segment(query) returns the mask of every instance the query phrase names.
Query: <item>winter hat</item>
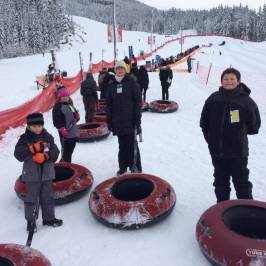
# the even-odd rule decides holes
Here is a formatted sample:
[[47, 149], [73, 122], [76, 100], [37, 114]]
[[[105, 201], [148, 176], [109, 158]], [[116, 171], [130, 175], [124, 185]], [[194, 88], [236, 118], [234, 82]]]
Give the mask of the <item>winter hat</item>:
[[126, 65], [124, 61], [117, 61], [115, 65], [115, 70], [119, 67], [121, 67], [125, 69], [126, 71]]
[[28, 126], [33, 125], [44, 125], [44, 119], [42, 113], [33, 113], [31, 114], [30, 114], [26, 117], [27, 123]]
[[70, 94], [68, 90], [67, 89], [63, 89], [58, 92], [58, 96], [59, 98], [64, 97], [70, 96]]

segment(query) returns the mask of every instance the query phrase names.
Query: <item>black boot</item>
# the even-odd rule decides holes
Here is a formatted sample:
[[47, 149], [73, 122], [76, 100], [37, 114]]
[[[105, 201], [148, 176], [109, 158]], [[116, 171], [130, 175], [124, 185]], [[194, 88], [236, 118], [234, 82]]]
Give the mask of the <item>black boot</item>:
[[51, 226], [56, 227], [58, 227], [62, 225], [63, 224], [63, 220], [55, 218], [54, 219], [47, 221], [43, 221], [43, 225]]
[[34, 232], [38, 231], [37, 230], [36, 222], [34, 221], [28, 221], [27, 224], [27, 229], [25, 230], [29, 231], [33, 229]]
[[118, 176], [122, 175], [127, 172], [127, 169], [119, 169], [116, 174]]

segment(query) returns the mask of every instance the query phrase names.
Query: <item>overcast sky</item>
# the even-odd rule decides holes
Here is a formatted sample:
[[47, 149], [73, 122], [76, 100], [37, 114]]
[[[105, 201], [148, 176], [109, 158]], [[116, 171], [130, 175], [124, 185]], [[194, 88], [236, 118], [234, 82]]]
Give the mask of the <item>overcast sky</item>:
[[220, 4], [231, 6], [235, 5], [239, 5], [239, 3], [242, 3], [243, 5], [247, 5], [251, 8], [256, 9], [264, 4], [266, 4], [266, 0], [184, 0], [137, 0], [139, 1], [154, 7], [161, 9], [168, 9], [172, 7], [184, 9], [210, 9], [210, 8], [218, 6]]

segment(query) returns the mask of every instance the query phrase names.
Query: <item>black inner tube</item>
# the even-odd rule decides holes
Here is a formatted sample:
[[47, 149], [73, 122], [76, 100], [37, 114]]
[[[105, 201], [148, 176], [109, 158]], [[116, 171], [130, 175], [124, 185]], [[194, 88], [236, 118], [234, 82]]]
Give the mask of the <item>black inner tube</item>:
[[8, 259], [4, 257], [1, 257], [0, 255], [0, 266], [14, 266], [14, 264]]
[[82, 129], [80, 130], [85, 129], [94, 129], [100, 127], [100, 125], [98, 124], [86, 124], [78, 127], [80, 128], [78, 129]]
[[171, 102], [166, 100], [159, 100], [155, 102], [158, 102], [156, 103], [163, 104], [171, 104]]
[[239, 234], [250, 238], [262, 240], [266, 240], [266, 209], [261, 207], [253, 206], [249, 206], [243, 205], [241, 206], [235, 206], [228, 209], [224, 211], [223, 216], [223, 220], [225, 224], [228, 228], [234, 232]]
[[69, 167], [55, 166], [55, 173], [56, 177], [53, 181], [53, 182], [62, 181], [70, 178], [74, 175], [74, 171], [73, 169]]
[[141, 200], [147, 197], [151, 194], [154, 189], [154, 184], [150, 181], [146, 179], [142, 178], [133, 178], [131, 179], [130, 179], [119, 181], [112, 186], [111, 191], [112, 196], [119, 200], [124, 201], [136, 201]]

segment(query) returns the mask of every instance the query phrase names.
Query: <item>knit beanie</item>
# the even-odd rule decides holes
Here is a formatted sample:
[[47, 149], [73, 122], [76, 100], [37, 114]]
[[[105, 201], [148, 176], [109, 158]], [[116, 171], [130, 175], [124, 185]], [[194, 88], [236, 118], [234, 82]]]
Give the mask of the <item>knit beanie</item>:
[[42, 113], [33, 113], [31, 114], [30, 114], [26, 117], [27, 123], [28, 126], [33, 125], [44, 125], [44, 119]]
[[124, 61], [117, 61], [115, 65], [115, 70], [119, 67], [121, 67], [125, 69], [126, 71], [126, 65]]

